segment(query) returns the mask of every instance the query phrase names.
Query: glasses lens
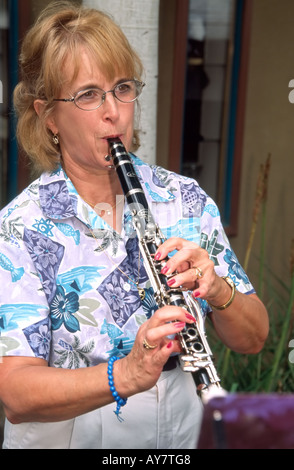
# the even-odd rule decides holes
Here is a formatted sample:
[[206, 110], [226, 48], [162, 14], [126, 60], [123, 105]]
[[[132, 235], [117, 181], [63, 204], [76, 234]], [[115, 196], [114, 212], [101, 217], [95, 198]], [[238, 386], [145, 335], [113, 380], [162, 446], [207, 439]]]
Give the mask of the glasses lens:
[[98, 88], [89, 89], [81, 91], [75, 96], [74, 101], [77, 107], [81, 109], [86, 111], [95, 110], [103, 104], [105, 97], [107, 93], [113, 93], [118, 100], [125, 103], [129, 103], [136, 100], [141, 93], [143, 88], [145, 84], [137, 80], [131, 80], [119, 84], [112, 90], [105, 92]]
[[118, 100], [122, 102], [128, 103], [133, 101], [137, 99], [140, 94], [141, 94], [144, 84], [136, 80], [131, 80], [133, 81], [128, 81], [121, 83], [115, 87], [114, 92], [115, 95]]
[[97, 108], [101, 105], [103, 101], [102, 96], [103, 98], [103, 90], [95, 89], [89, 89], [78, 93], [75, 98], [75, 103], [80, 109], [85, 110], [93, 110]]

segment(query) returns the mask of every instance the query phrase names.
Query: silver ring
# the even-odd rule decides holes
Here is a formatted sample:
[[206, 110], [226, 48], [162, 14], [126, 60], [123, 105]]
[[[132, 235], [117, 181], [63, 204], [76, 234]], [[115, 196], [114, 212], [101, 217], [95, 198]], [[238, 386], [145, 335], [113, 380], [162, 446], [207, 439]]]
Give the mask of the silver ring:
[[154, 349], [158, 346], [156, 345], [150, 345], [145, 338], [143, 341], [143, 346], [144, 348], [149, 350]]

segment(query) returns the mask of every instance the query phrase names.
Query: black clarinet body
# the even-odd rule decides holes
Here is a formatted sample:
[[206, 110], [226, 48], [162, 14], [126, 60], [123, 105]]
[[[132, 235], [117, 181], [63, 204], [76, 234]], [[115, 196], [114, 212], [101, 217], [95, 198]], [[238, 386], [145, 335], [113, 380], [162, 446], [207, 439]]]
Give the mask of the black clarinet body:
[[186, 309], [195, 319], [195, 324], [187, 325], [178, 336], [180, 340], [183, 352], [179, 357], [180, 365], [184, 371], [193, 373], [194, 378], [199, 394], [215, 388], [220, 389], [220, 379], [215, 368], [211, 351], [207, 341], [204, 326], [204, 321], [198, 301], [189, 292], [185, 292], [180, 288], [172, 288], [167, 285], [168, 277], [160, 273], [168, 259], [159, 261], [154, 259], [154, 254], [165, 239], [160, 229], [154, 220], [143, 189], [135, 170], [131, 159], [119, 138], [108, 139], [112, 159], [132, 216], [132, 222], [138, 237], [140, 251], [154, 294], [155, 300], [159, 308], [168, 305], [179, 306]]

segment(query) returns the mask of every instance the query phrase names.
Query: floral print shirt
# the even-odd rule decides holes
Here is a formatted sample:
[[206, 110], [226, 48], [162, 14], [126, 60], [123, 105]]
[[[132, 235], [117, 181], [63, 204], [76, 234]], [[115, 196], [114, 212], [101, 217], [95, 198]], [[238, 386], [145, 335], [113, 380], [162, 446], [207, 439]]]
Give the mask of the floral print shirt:
[[[37, 357], [45, 359], [51, 366], [66, 368], [88, 367], [107, 361], [112, 354], [122, 357], [130, 352], [139, 327], [157, 308], [148, 277], [139, 254], [138, 241], [132, 225], [131, 214], [126, 204], [124, 208], [122, 232], [118, 234], [81, 199], [64, 170], [60, 166], [56, 172], [43, 174], [0, 212], [0, 355]], [[221, 223], [219, 212], [215, 204], [193, 180], [143, 162], [131, 154], [135, 169], [144, 189], [154, 218], [160, 227], [165, 237], [178, 236], [195, 242], [207, 250], [219, 275], [229, 275], [242, 293], [254, 293], [253, 288], [230, 246]], [[138, 280], [147, 294], [142, 302], [135, 284]], [[208, 304], [200, 300], [204, 316], [208, 309]]]

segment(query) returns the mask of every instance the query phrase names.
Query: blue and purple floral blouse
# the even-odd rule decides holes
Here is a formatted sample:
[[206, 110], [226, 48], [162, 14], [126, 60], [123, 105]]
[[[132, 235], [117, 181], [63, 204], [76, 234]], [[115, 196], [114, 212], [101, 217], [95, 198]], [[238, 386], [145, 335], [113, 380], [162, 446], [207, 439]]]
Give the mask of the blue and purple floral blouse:
[[[138, 329], [142, 323], [152, 315], [156, 308], [149, 280], [139, 255], [138, 242], [132, 225], [130, 212], [125, 205], [122, 231], [119, 235], [81, 199], [63, 169], [59, 167], [56, 172], [43, 174], [0, 212], [0, 355], [37, 357], [45, 359], [52, 367], [75, 368], [92, 366], [108, 360], [113, 354], [122, 357], [130, 352]], [[132, 154], [135, 170], [143, 186], [154, 217], [166, 237], [177, 236], [196, 242], [207, 250], [220, 276], [229, 275], [242, 293], [254, 293], [253, 288], [230, 246], [221, 223], [219, 212], [215, 204], [193, 180], [145, 163]], [[145, 300], [141, 301], [135, 284], [138, 280], [146, 292]], [[208, 308], [206, 301], [201, 301], [204, 315]]]

